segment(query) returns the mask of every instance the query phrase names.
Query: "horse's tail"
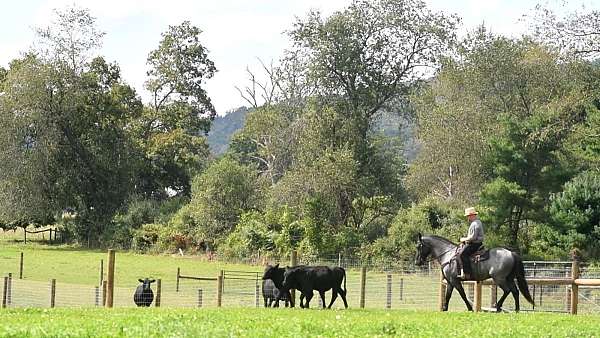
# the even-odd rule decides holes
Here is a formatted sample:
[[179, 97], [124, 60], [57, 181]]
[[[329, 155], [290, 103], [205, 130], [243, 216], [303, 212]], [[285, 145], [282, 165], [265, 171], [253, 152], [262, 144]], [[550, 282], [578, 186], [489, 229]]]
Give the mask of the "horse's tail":
[[535, 306], [534, 301], [529, 291], [528, 285], [525, 277], [525, 273], [524, 266], [522, 260], [518, 254], [513, 253], [513, 257], [515, 258], [515, 262], [514, 273], [517, 279], [517, 283], [519, 288], [523, 295], [529, 303]]

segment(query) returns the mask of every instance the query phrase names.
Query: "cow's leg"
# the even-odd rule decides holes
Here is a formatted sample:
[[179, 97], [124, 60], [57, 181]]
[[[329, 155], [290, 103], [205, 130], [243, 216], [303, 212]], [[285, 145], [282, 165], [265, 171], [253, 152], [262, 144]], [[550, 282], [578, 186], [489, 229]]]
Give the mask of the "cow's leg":
[[292, 308], [295, 307], [295, 303], [293, 298], [291, 297], [291, 293], [288, 289], [288, 291], [286, 291], [287, 298], [290, 302], [290, 305]]
[[267, 297], [263, 297], [264, 302], [264, 306], [265, 308], [269, 307], [268, 303], [268, 299]]
[[305, 307], [303, 308], [310, 308], [309, 305], [309, 304], [311, 300], [314, 295], [313, 291], [311, 290], [310, 292], [306, 294], [305, 303]]
[[278, 308], [279, 306], [279, 300], [275, 300], [273, 307]]
[[346, 294], [347, 290], [344, 290], [340, 287], [338, 291], [344, 303], [344, 305], [346, 309], [348, 308], [348, 304], [346, 298]]
[[329, 305], [328, 306], [329, 310], [331, 308], [334, 302], [337, 298], [338, 293], [339, 293], [341, 294], [341, 290], [334, 288], [332, 288], [332, 298]]
[[[325, 291], [319, 291], [320, 296], [322, 303], [322, 308], [324, 309], [326, 308], [325, 299]], [[335, 293], [334, 294], [335, 296]]]

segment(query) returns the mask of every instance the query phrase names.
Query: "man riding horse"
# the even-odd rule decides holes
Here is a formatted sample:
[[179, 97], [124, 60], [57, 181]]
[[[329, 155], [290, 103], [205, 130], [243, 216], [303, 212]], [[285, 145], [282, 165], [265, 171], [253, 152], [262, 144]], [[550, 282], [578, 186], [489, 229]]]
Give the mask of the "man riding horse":
[[465, 209], [465, 215], [470, 223], [467, 237], [460, 238], [460, 242], [463, 243], [463, 248], [460, 254], [460, 258], [462, 265], [462, 269], [461, 273], [458, 277], [463, 280], [467, 280], [471, 279], [471, 271], [470, 256], [481, 248], [484, 238], [484, 232], [482, 223], [478, 218], [475, 208], [470, 207]]

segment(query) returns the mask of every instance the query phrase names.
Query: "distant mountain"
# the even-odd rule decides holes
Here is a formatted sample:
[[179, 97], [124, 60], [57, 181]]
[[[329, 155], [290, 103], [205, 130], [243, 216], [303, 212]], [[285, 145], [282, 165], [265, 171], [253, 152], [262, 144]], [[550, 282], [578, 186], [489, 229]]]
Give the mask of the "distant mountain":
[[[208, 135], [208, 140], [211, 151], [214, 156], [218, 156], [227, 151], [229, 144], [234, 133], [243, 128], [249, 108], [245, 107], [241, 107], [236, 109], [229, 111], [223, 116], [217, 116], [213, 122], [211, 129]], [[375, 122], [373, 128], [375, 132], [379, 132], [391, 137], [397, 136], [401, 136], [404, 142], [404, 155], [410, 163], [415, 158], [418, 150], [414, 134], [414, 122], [398, 113], [387, 112], [383, 112]]]
[[244, 125], [247, 113], [249, 109], [246, 107], [241, 107], [236, 109], [229, 111], [223, 116], [217, 116], [214, 120], [207, 138], [212, 154], [218, 156], [224, 153], [228, 149], [231, 138], [235, 132], [241, 129]]
[[403, 155], [409, 163], [415, 159], [417, 155], [419, 147], [416, 137], [415, 123], [408, 113], [403, 113], [384, 111], [378, 116], [373, 125], [373, 131], [377, 132], [389, 137], [401, 137], [403, 144]]

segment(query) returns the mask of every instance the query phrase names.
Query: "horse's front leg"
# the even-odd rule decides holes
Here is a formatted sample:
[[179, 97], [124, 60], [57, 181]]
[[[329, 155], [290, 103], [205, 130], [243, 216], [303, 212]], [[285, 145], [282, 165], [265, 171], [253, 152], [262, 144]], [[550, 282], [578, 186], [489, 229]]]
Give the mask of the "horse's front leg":
[[468, 310], [469, 311], [473, 311], [473, 309], [471, 303], [468, 299], [462, 286], [462, 283], [460, 282], [456, 282], [455, 285], [455, 287], [459, 293], [465, 304]]
[[448, 282], [446, 286], [445, 301], [443, 305], [442, 306], [442, 311], [448, 311], [449, 303], [454, 287], [453, 285]]

